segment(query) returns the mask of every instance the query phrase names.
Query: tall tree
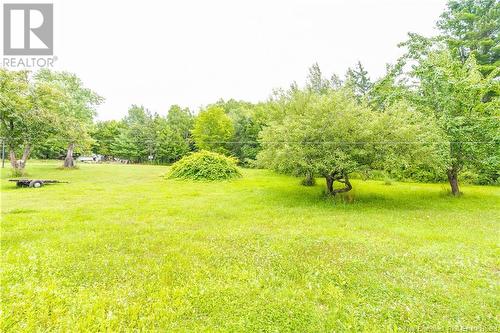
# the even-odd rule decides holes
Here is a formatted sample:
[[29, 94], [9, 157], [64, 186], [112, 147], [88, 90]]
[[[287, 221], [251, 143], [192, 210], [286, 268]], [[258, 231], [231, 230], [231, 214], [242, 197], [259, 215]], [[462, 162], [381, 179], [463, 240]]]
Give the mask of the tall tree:
[[232, 142], [234, 133], [234, 128], [231, 119], [227, 116], [222, 108], [217, 106], [211, 106], [201, 112], [196, 119], [194, 128], [192, 132], [196, 147], [201, 150], [207, 150], [219, 153], [226, 154], [230, 153], [230, 146]]
[[244, 101], [231, 99], [227, 101], [220, 100], [212, 106], [221, 107], [231, 120], [234, 128], [234, 134], [230, 144], [227, 146], [232, 156], [236, 156], [241, 164], [250, 165], [255, 161], [257, 153], [260, 149], [260, 145], [258, 141], [258, 135], [265, 123], [268, 115], [268, 109], [263, 102], [257, 105]]
[[184, 141], [188, 144], [189, 149], [194, 149], [194, 145], [191, 133], [194, 126], [194, 117], [192, 113], [189, 108], [182, 108], [177, 105], [172, 105], [168, 112], [167, 117], [167, 121], [170, 128], [175, 132], [182, 137]]
[[190, 149], [189, 142], [182, 136], [180, 132], [174, 129], [169, 125], [167, 121], [157, 121], [155, 156], [155, 160], [161, 163], [171, 163], [176, 161], [188, 153]]
[[265, 124], [266, 118], [266, 107], [262, 104], [257, 104], [259, 105], [245, 106], [232, 110], [229, 115], [233, 122], [235, 130], [233, 143], [231, 145], [231, 152], [233, 156], [237, 157], [241, 164], [250, 165], [255, 161], [257, 154], [260, 150], [260, 144], [258, 141], [258, 136]]
[[364, 67], [360, 61], [358, 61], [354, 68], [349, 68], [346, 73], [345, 86], [353, 92], [355, 96], [359, 99], [367, 99], [370, 91], [373, 85], [367, 71], [366, 71]]
[[442, 37], [445, 41], [455, 57], [463, 63], [473, 54], [479, 66], [481, 72], [486, 75], [492, 72], [495, 68], [500, 66], [500, 2], [497, 0], [452, 0], [448, 2], [446, 11], [442, 14], [440, 19], [437, 24], [442, 33]]
[[[4, 69], [0, 69], [0, 130], [9, 151], [10, 162], [16, 173], [22, 174], [33, 147], [42, 142], [56, 129], [55, 125], [58, 121], [58, 115], [56, 110], [63, 101], [63, 92], [56, 86], [41, 79], [37, 76], [33, 76], [27, 71], [11, 71]], [[16, 158], [18, 152], [22, 152], [20, 159]]]
[[102, 102], [103, 98], [84, 86], [82, 81], [76, 75], [66, 72], [53, 72], [45, 69], [40, 71], [35, 75], [38, 79], [51, 84], [57, 85], [64, 95], [63, 101], [59, 105], [58, 110], [59, 128], [58, 134], [67, 144], [67, 150], [66, 157], [64, 161], [64, 167], [70, 168], [75, 166], [73, 155], [77, 143], [82, 147], [90, 147], [91, 141], [90, 133], [93, 125], [93, 120], [96, 113], [96, 106]]
[[332, 74], [332, 75], [329, 82], [330, 82], [330, 85], [331, 89], [337, 90], [341, 88], [342, 87], [344, 83], [337, 74]]
[[107, 121], [101, 121], [97, 122], [94, 129], [92, 133], [92, 137], [94, 141], [92, 151], [97, 154], [103, 155], [105, 159], [111, 158], [115, 156], [113, 145], [116, 139], [124, 129], [123, 123], [119, 121], [113, 120]]
[[309, 68], [309, 72], [306, 83], [306, 87], [312, 91], [316, 93], [321, 94], [327, 93], [330, 88], [331, 88], [331, 84], [329, 80], [324, 77], [322, 72], [318, 64], [319, 63], [315, 63]]
[[129, 108], [127, 116], [123, 120], [123, 129], [112, 146], [112, 148], [118, 157], [125, 158], [133, 162], [143, 162], [148, 160], [150, 155], [154, 157], [156, 142], [156, 133], [153, 116], [149, 110], [142, 106], [133, 105]]
[[[500, 156], [500, 126], [498, 120], [500, 116], [500, 102], [499, 98], [500, 84], [495, 78], [499, 72], [498, 68], [484, 78], [473, 54], [463, 63], [452, 56], [450, 52], [446, 51], [431, 52], [416, 65], [411, 73], [418, 81], [414, 100], [432, 114], [442, 130], [446, 133], [448, 149], [447, 174], [453, 195], [460, 195], [459, 174], [466, 166], [479, 167], [487, 161], [489, 156]], [[483, 98], [491, 91], [495, 91], [496, 97], [487, 99]], [[496, 169], [500, 170], [500, 165], [496, 165]]]
[[369, 92], [369, 103], [376, 111], [384, 110], [395, 103], [402, 100], [406, 100], [410, 92], [407, 86], [407, 79], [402, 76], [402, 72], [404, 64], [404, 60], [400, 59], [395, 65], [387, 65], [385, 75], [374, 82]]
[[130, 162], [139, 162], [144, 160], [144, 156], [142, 151], [133, 137], [130, 133], [126, 127], [115, 139], [112, 145], [112, 150], [115, 156], [126, 160]]
[[171, 128], [176, 131], [185, 139], [189, 139], [194, 123], [194, 119], [193, 115], [189, 109], [190, 108], [182, 108], [177, 105], [172, 105], [169, 110], [167, 116], [167, 120]]

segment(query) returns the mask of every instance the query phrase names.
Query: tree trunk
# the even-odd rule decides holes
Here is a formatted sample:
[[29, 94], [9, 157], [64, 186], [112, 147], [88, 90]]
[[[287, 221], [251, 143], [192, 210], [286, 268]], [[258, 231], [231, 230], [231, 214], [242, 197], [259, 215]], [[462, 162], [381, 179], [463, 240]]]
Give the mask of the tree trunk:
[[454, 168], [452, 168], [447, 171], [447, 173], [449, 182], [451, 187], [451, 191], [454, 196], [459, 196], [460, 194], [459, 186], [458, 181], [458, 173], [456, 169]]
[[27, 144], [23, 152], [23, 154], [20, 160], [17, 160], [15, 152], [11, 147], [9, 153], [10, 157], [10, 161], [11, 165], [14, 169], [16, 174], [18, 175], [22, 175], [31, 151], [31, 145]]
[[[339, 176], [338, 173], [333, 173], [325, 177], [326, 178], [327, 190], [329, 194], [334, 196], [339, 193], [343, 193], [348, 192], [352, 190], [352, 186], [349, 180], [348, 175], [347, 173], [343, 173]], [[337, 181], [344, 184], [346, 186], [345, 187], [338, 189], [334, 189], [334, 182]]]
[[26, 162], [31, 152], [31, 145], [29, 144], [27, 144], [23, 152], [23, 154], [21, 160], [19, 161], [18, 162], [20, 168], [23, 169], [25, 168]]
[[74, 143], [70, 143], [68, 146], [67, 153], [66, 157], [64, 161], [64, 167], [67, 168], [71, 168], [75, 167], [75, 165], [73, 155], [75, 145]]
[[326, 177], [326, 180], [327, 190], [329, 194], [333, 194], [334, 189], [333, 188], [334, 178], [330, 175]]
[[342, 183], [346, 186], [344, 188], [338, 189], [334, 189], [333, 193], [331, 194], [335, 195], [339, 193], [343, 193], [348, 192], [351, 190], [352, 190], [352, 186], [346, 173], [343, 174], [343, 179], [337, 179], [337, 181]]
[[17, 160], [15, 152], [11, 147], [9, 150], [9, 155], [10, 163], [12, 167], [12, 168], [16, 169], [17, 167]]

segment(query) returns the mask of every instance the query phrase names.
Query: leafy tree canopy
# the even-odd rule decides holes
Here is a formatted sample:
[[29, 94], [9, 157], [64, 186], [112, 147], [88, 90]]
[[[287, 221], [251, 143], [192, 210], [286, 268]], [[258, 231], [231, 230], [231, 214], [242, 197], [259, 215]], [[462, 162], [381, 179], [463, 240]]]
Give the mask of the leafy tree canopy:
[[[258, 156], [260, 164], [278, 171], [298, 176], [312, 175], [324, 177], [327, 182], [327, 189], [330, 194], [348, 191], [352, 188], [349, 179], [349, 174], [355, 171], [363, 171], [371, 169], [387, 169], [404, 168], [412, 162], [435, 164], [439, 168], [440, 161], [438, 151], [442, 149], [440, 131], [429, 118], [420, 113], [411, 111], [409, 105], [399, 104], [383, 113], [377, 113], [357, 103], [353, 97], [344, 91], [335, 91], [321, 95], [306, 91], [296, 91], [289, 95], [284, 95], [278, 103], [282, 115], [261, 132], [261, 142], [263, 149]], [[344, 188], [334, 189], [335, 180], [345, 184]]]
[[221, 107], [215, 106], [211, 106], [201, 112], [196, 119], [194, 128], [192, 132], [196, 147], [201, 150], [207, 150], [224, 154], [229, 154], [230, 150], [230, 145], [233, 139], [234, 131], [233, 123]]
[[437, 25], [443, 34], [442, 38], [448, 45], [454, 57], [464, 62], [472, 55], [474, 56], [482, 73], [487, 75], [500, 66], [500, 2], [496, 0], [453, 0], [448, 2], [447, 10], [442, 14]]
[[[413, 99], [416, 104], [424, 108], [435, 117], [437, 123], [446, 134], [449, 150], [449, 158], [447, 162], [448, 177], [454, 194], [459, 194], [458, 181], [458, 174], [467, 166], [480, 169], [485, 167], [485, 162], [493, 162], [488, 156], [500, 156], [500, 129], [499, 125], [500, 113], [500, 82], [494, 78], [498, 73], [498, 68], [485, 77], [481, 73], [473, 54], [464, 63], [453, 58], [450, 52], [446, 51], [432, 52], [418, 64], [410, 74], [419, 81]], [[500, 171], [500, 166], [497, 159], [495, 168]], [[489, 96], [491, 91], [495, 92], [494, 97]]]

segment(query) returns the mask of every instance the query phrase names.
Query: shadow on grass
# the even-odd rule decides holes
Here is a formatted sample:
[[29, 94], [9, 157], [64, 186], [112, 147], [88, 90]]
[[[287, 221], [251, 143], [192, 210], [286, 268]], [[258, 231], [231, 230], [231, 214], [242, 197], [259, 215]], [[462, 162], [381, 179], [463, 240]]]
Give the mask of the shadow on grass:
[[24, 214], [30, 214], [39, 212], [37, 210], [29, 209], [14, 209], [12, 210], [6, 211], [2, 214], [7, 215]]
[[445, 209], [456, 207], [456, 203], [465, 204], [485, 199], [480, 195], [466, 192], [459, 197], [453, 197], [444, 185], [440, 188], [429, 184], [419, 184], [405, 183], [394, 186], [386, 186], [381, 184], [357, 182], [353, 190], [333, 196], [327, 194], [321, 183], [313, 187], [307, 187], [298, 185], [294, 186], [273, 185], [267, 186], [261, 191], [262, 196], [255, 201], [267, 202], [272, 201], [278, 205], [288, 207], [318, 207], [332, 209], [348, 209], [399, 210], [413, 211], [431, 207]]

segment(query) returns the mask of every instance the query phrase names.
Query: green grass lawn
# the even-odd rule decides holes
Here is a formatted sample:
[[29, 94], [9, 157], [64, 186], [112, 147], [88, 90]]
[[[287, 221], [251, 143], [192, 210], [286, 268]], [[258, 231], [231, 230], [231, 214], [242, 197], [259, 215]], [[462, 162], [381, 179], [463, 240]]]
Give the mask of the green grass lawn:
[[79, 169], [69, 171], [56, 169], [60, 162], [29, 162], [28, 171], [30, 178], [54, 178], [71, 182], [37, 189], [19, 189], [7, 181], [8, 171], [2, 174], [1, 191], [2, 224], [1, 231], [1, 331], [224, 331], [309, 332], [332, 331], [496, 331], [500, 329], [499, 248], [500, 191], [498, 187], [463, 186], [464, 196], [457, 198], [447, 196], [447, 185], [398, 183], [388, 186], [379, 181], [353, 181], [355, 189], [345, 200], [334, 201], [323, 196], [323, 180], [314, 188], [299, 186], [300, 180], [264, 170], [243, 170], [244, 178], [224, 183], [197, 183], [164, 179], [167, 166], [81, 165]]

